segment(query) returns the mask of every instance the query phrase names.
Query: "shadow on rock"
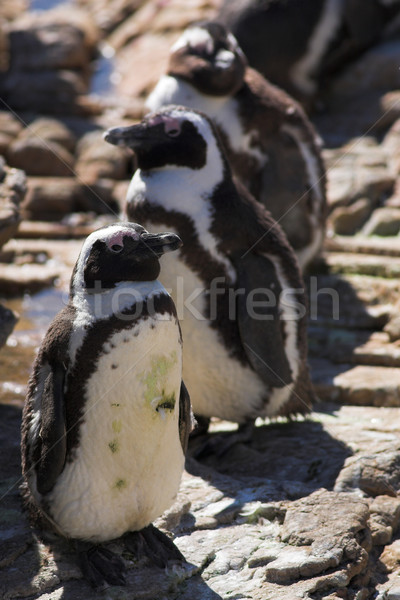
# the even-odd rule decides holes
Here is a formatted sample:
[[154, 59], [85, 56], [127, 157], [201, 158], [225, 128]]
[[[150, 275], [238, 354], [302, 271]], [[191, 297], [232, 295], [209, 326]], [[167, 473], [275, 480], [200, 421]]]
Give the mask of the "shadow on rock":
[[[237, 432], [211, 433], [207, 435], [207, 443], [210, 442], [215, 452], [203, 456], [199, 461], [191, 459], [187, 461], [186, 469], [192, 474], [212, 478], [212, 483], [218, 486], [219, 478], [212, 476], [212, 471], [229, 478], [229, 487], [236, 486], [238, 491], [254, 487], [259, 487], [259, 496], [251, 500], [272, 501], [300, 498], [308, 495], [322, 487], [331, 490], [346, 458], [352, 454], [351, 450], [343, 443], [330, 435], [321, 423], [307, 420], [281, 423], [273, 423], [255, 428], [252, 436], [248, 443], [235, 443], [222, 455], [218, 453], [219, 440], [222, 445]], [[188, 453], [195, 453], [201, 443], [205, 443], [204, 436], [202, 440], [193, 439]], [[219, 483], [224, 487], [226, 482], [224, 477]]]
[[0, 404], [0, 446], [3, 459], [0, 463], [0, 597], [8, 598], [25, 597], [38, 592], [37, 585], [33, 580], [41, 568], [41, 558], [35, 542], [34, 536], [22, 507], [19, 489], [21, 482], [20, 447], [20, 435], [21, 409], [14, 406]]

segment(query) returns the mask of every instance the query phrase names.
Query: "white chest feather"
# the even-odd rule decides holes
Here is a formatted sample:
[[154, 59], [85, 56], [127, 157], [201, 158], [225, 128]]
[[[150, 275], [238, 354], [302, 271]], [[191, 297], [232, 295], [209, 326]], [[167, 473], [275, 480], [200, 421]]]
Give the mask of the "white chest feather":
[[[160, 280], [174, 299], [181, 327], [184, 342], [183, 377], [189, 392], [194, 413], [206, 416], [215, 416], [236, 422], [240, 422], [252, 417], [259, 416], [262, 400], [266, 394], [265, 385], [250, 367], [242, 366], [236, 359], [232, 359], [228, 350], [221, 341], [218, 333], [204, 316], [206, 303], [206, 291], [202, 282], [180, 257], [180, 252], [175, 252], [162, 261]], [[166, 225], [161, 223], [151, 223], [155, 230], [166, 230]]]
[[179, 438], [178, 425], [181, 376], [181, 348], [178, 329], [174, 319], [159, 321], [149, 317], [133, 328], [117, 332], [104, 345], [95, 371], [87, 382], [85, 389], [86, 402], [83, 423], [80, 429], [80, 441], [72, 462], [67, 463], [49, 497], [52, 518], [65, 535], [97, 542], [114, 538], [130, 530], [138, 530], [147, 525], [171, 505], [177, 493], [184, 464], [184, 457]]
[[[138, 169], [131, 180], [127, 196], [127, 212], [134, 211], [135, 204], [140, 204], [146, 197], [153, 206], [160, 206], [169, 211], [176, 211], [188, 215], [194, 224], [200, 244], [219, 262], [223, 264], [229, 276], [234, 280], [235, 274], [230, 261], [218, 251], [217, 246], [218, 241], [211, 232], [213, 213], [212, 205], [207, 199], [210, 193], [223, 178], [223, 168], [221, 162], [214, 164], [211, 160], [209, 166], [204, 170], [197, 171], [187, 168], [180, 168], [175, 170], [163, 169], [147, 174]], [[152, 230], [155, 230], [152, 223]]]
[[182, 80], [169, 76], [163, 76], [158, 83], [146, 102], [146, 106], [150, 111], [155, 111], [169, 104], [177, 104], [190, 107], [205, 113], [217, 123], [228, 137], [232, 150], [240, 153], [245, 152], [257, 160], [260, 168], [264, 166], [269, 158], [254, 145], [255, 138], [258, 134], [255, 130], [246, 132], [239, 118], [239, 109], [237, 101], [231, 97], [223, 97], [207, 96], [197, 91], [194, 87]]

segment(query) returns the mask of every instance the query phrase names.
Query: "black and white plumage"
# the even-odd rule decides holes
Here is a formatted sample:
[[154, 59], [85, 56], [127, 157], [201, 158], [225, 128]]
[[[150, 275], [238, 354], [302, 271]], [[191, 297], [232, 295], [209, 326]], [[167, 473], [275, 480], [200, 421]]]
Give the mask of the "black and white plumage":
[[235, 38], [221, 24], [210, 21], [188, 27], [172, 47], [167, 74], [163, 75], [145, 103], [148, 109], [153, 112], [169, 104], [184, 105], [203, 112], [213, 119], [218, 128], [234, 173], [259, 201], [263, 203], [283, 228], [298, 257], [300, 266], [304, 269], [319, 253], [324, 237], [326, 212], [325, 171], [322, 159], [320, 141], [312, 125], [301, 106], [286, 93], [268, 82], [258, 72], [247, 66], [247, 61]]
[[[307, 365], [306, 316], [304, 286], [296, 258], [283, 233], [261, 204], [257, 203], [242, 185], [234, 182], [217, 133], [210, 119], [198, 112], [184, 107], [169, 107], [148, 116], [138, 125], [111, 129], [104, 136], [109, 143], [131, 147], [135, 152], [138, 166], [129, 187], [126, 210], [129, 218], [140, 218], [152, 229], [164, 224], [182, 237], [184, 245], [163, 270], [163, 280], [176, 302], [185, 344], [184, 363], [184, 377], [190, 390], [194, 414], [206, 417], [214, 416], [243, 424], [260, 416], [281, 415], [308, 411], [312, 394]], [[251, 307], [254, 299], [264, 302], [263, 306]]]
[[[127, 532], [143, 530], [151, 537], [151, 522], [170, 506], [176, 496], [181, 478], [190, 426], [190, 403], [182, 378], [182, 346], [180, 329], [172, 299], [157, 279], [160, 270], [159, 259], [164, 252], [178, 248], [182, 242], [174, 233], [150, 234], [136, 223], [117, 223], [92, 232], [84, 243], [72, 275], [69, 304], [54, 318], [41, 345], [29, 383], [22, 424], [22, 454], [23, 474], [27, 487], [28, 505], [39, 510], [39, 515], [62, 536], [95, 544], [118, 537]], [[121, 582], [120, 574], [112, 571], [98, 574], [86, 555], [85, 562], [92, 583], [104, 580]], [[92, 548], [90, 555], [96, 564], [96, 548]]]
[[224, 0], [216, 18], [232, 31], [246, 55], [250, 64], [267, 78], [309, 105], [318, 92], [324, 88], [331, 77], [339, 70], [394, 29], [394, 23], [397, 19], [397, 32], [399, 27], [400, 5], [399, 0], [306, 0]]

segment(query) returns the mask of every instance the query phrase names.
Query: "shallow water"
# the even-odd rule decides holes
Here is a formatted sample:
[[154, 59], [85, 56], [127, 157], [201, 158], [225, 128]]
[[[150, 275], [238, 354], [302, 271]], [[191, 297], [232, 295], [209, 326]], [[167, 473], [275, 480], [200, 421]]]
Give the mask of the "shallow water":
[[66, 292], [57, 288], [51, 288], [32, 295], [26, 295], [22, 298], [1, 300], [4, 305], [19, 313], [19, 321], [4, 347], [0, 349], [0, 403], [11, 404], [22, 407], [26, 391], [27, 383], [35, 355], [43, 337], [51, 321], [55, 315], [65, 304]]

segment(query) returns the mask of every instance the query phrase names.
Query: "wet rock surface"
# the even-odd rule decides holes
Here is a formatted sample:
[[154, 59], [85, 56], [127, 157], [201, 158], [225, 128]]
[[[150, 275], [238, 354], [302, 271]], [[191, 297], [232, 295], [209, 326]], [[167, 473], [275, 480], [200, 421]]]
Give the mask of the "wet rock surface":
[[[7, 309], [0, 309], [0, 370], [0, 448], [7, 460], [0, 461], [0, 597], [6, 599], [75, 600], [97, 598], [208, 600], [226, 599], [395, 600], [400, 597], [400, 437], [399, 433], [400, 411], [400, 104], [398, 72], [399, 41], [396, 37], [382, 41], [346, 68], [333, 82], [323, 109], [312, 117], [325, 143], [324, 156], [328, 172], [328, 233], [322, 258], [307, 278], [310, 300], [309, 347], [313, 380], [321, 402], [307, 420], [258, 423], [250, 442], [236, 442], [227, 453], [195, 459], [196, 443], [192, 444], [177, 501], [155, 524], [172, 534], [187, 563], [160, 570], [126, 552], [121, 539], [107, 544], [125, 560], [128, 572], [126, 588], [112, 587], [98, 595], [83, 581], [70, 546], [63, 540], [31, 530], [20, 502], [19, 426], [26, 383], [36, 348], [50, 319], [65, 301], [70, 273], [85, 236], [93, 229], [118, 219], [134, 164], [131, 154], [102, 142], [101, 133], [106, 127], [130, 123], [141, 115], [145, 95], [164, 71], [168, 49], [186, 25], [196, 19], [213, 17], [220, 2], [209, 0], [157, 2], [113, 0], [80, 1], [70, 8], [23, 16], [22, 3], [5, 3], [0, 8], [0, 92], [12, 110], [0, 110], [0, 229], [0, 291]], [[115, 47], [113, 83], [101, 99], [87, 95], [101, 42]], [[209, 436], [215, 448], [232, 435], [235, 425], [214, 421]], [[20, 321], [6, 342], [19, 311]]]

